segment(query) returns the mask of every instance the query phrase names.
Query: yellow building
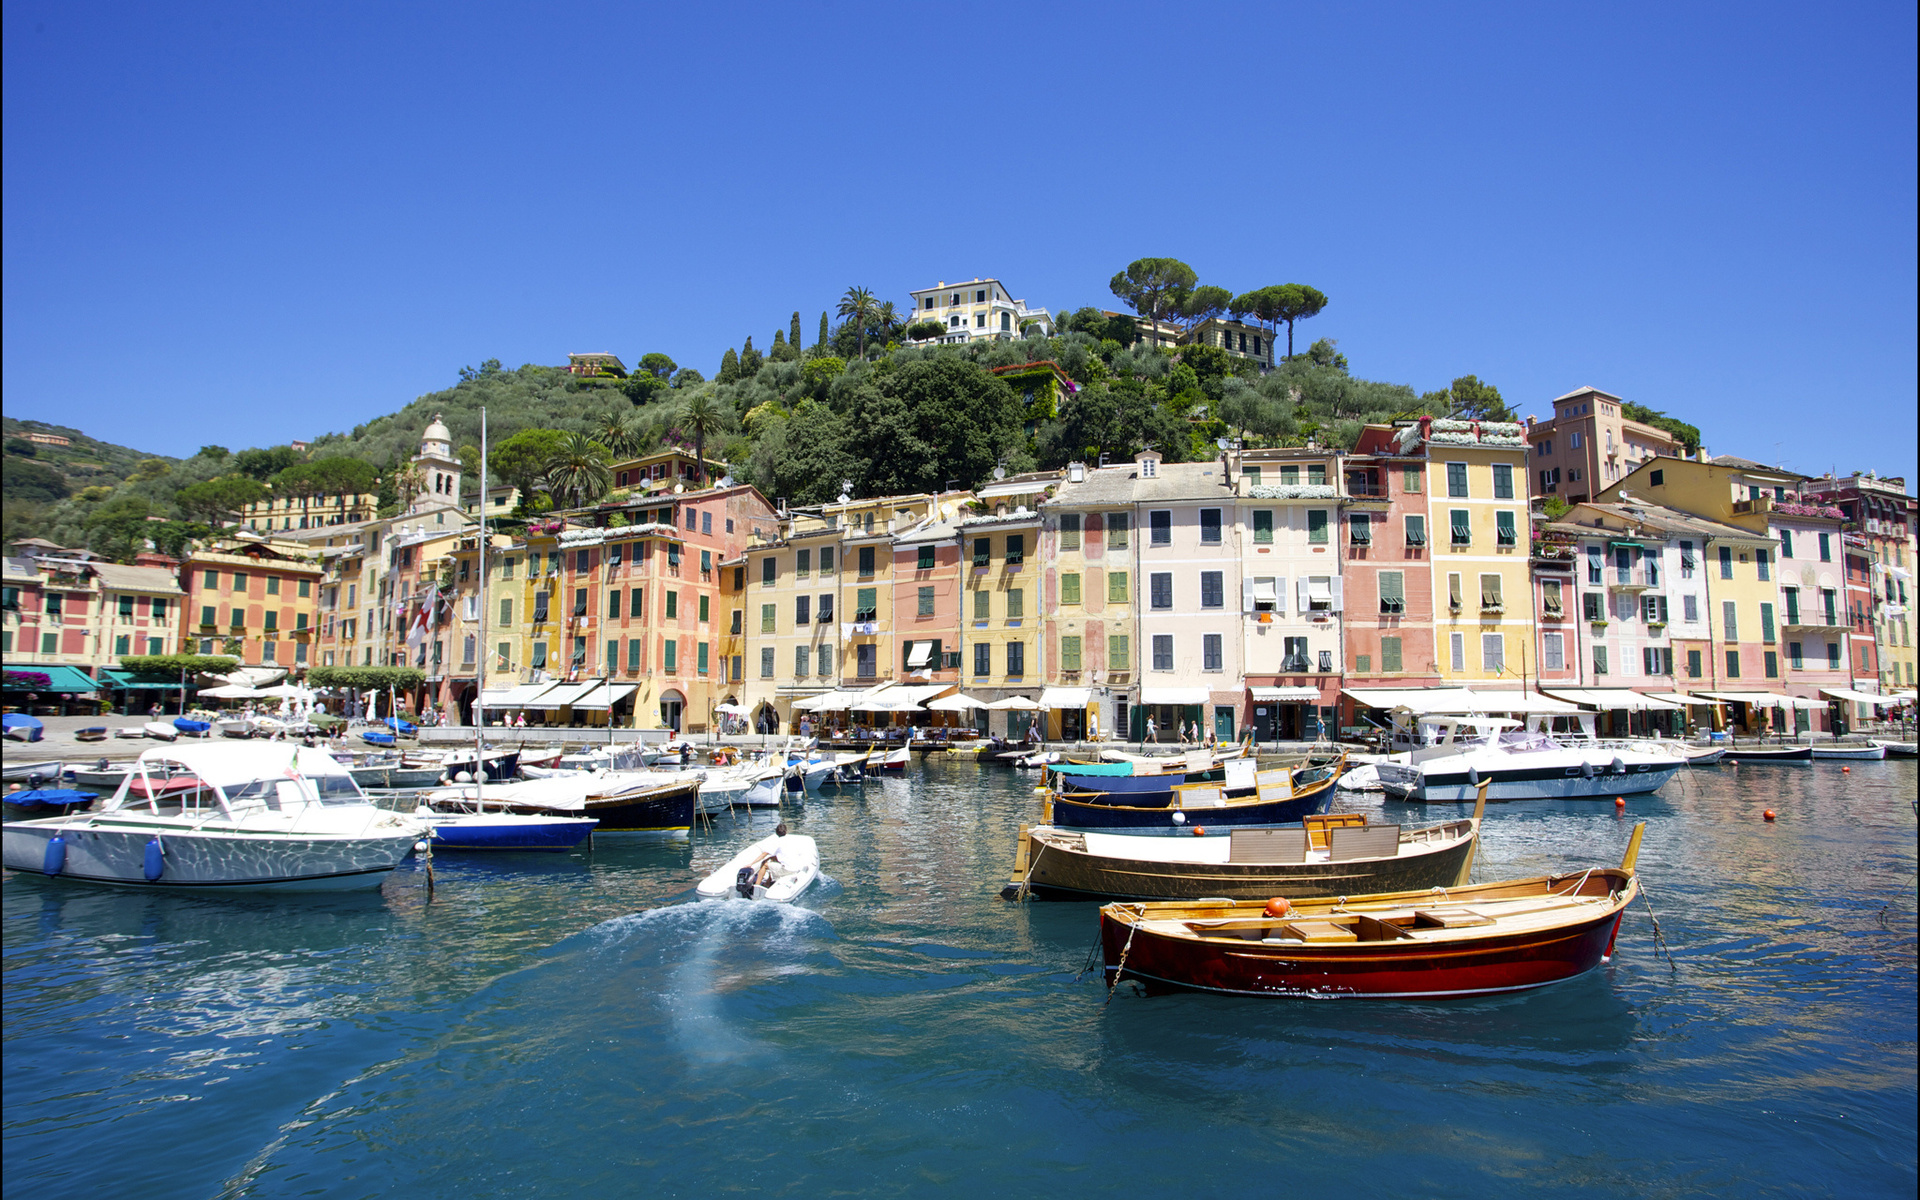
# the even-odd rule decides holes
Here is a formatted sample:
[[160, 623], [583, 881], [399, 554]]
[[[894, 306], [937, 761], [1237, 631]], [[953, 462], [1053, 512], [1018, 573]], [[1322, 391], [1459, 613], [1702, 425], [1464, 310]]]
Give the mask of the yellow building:
[[743, 673], [740, 704], [749, 710], [749, 723], [791, 731], [794, 727], [793, 702], [834, 690], [840, 668], [840, 527], [819, 511], [797, 511], [786, 517], [779, 538], [747, 547], [736, 606], [741, 611]]
[[1401, 434], [1404, 451], [1426, 451], [1425, 473], [1438, 674], [1444, 684], [1500, 681], [1518, 685], [1538, 673], [1531, 649], [1535, 642], [1531, 592], [1527, 451], [1523, 428], [1517, 423], [1424, 418]]

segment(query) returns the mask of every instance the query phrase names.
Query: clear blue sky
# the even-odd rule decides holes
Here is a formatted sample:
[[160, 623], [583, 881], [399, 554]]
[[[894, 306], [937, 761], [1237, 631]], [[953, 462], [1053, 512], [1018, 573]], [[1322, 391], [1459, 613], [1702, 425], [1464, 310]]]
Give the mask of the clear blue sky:
[[4, 383], [6, 409], [162, 453], [274, 443], [350, 427], [454, 381], [463, 363], [563, 362], [568, 351], [665, 352], [712, 375], [727, 345], [766, 344], [797, 307], [807, 332], [850, 284], [897, 301], [935, 280], [997, 275], [1033, 305], [1115, 305], [1105, 281], [1136, 256], [1174, 256], [1235, 291], [1290, 280], [1320, 287], [1332, 304], [1302, 332], [1337, 338], [1357, 374], [1432, 389], [1465, 372], [1495, 383], [1524, 414], [1585, 383], [1694, 421], [1712, 448], [1812, 471], [1861, 468], [1916, 475], [1916, 33], [1914, 4], [1772, 5], [849, 5], [158, 5], [12, 0], [4, 9]]

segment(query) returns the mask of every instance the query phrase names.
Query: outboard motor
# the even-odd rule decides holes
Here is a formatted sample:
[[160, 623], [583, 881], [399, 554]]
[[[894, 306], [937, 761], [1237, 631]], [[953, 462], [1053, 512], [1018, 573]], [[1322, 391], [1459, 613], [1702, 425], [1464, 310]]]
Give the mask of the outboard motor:
[[758, 872], [755, 867], [741, 867], [738, 872], [736, 884], [736, 890], [741, 897], [749, 899], [753, 898]]

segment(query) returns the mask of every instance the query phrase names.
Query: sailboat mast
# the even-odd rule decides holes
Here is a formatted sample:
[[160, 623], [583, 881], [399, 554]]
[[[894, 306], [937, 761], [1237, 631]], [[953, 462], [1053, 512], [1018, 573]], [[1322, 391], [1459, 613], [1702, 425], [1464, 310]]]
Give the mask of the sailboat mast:
[[487, 465], [488, 443], [486, 408], [480, 410], [481, 424], [480, 445], [479, 542], [478, 551], [479, 599], [476, 692], [473, 709], [475, 722], [475, 760], [473, 773], [476, 809], [481, 803], [480, 781], [483, 775], [485, 710], [482, 706], [484, 695], [487, 629], [488, 591], [487, 549], [490, 539], [487, 528], [488, 502], [488, 482]]

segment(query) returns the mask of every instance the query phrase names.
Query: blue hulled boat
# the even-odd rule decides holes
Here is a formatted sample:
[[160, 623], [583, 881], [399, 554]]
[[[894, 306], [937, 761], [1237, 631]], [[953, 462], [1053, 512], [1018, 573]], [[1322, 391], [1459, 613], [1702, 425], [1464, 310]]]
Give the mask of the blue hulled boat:
[[1176, 834], [1198, 826], [1206, 828], [1287, 824], [1324, 811], [1333, 794], [1333, 784], [1344, 763], [1344, 758], [1334, 764], [1291, 771], [1281, 768], [1258, 772], [1253, 794], [1233, 798], [1219, 782], [1180, 784], [1157, 792], [1104, 792], [1049, 790], [1046, 821], [1059, 827], [1114, 832]]

